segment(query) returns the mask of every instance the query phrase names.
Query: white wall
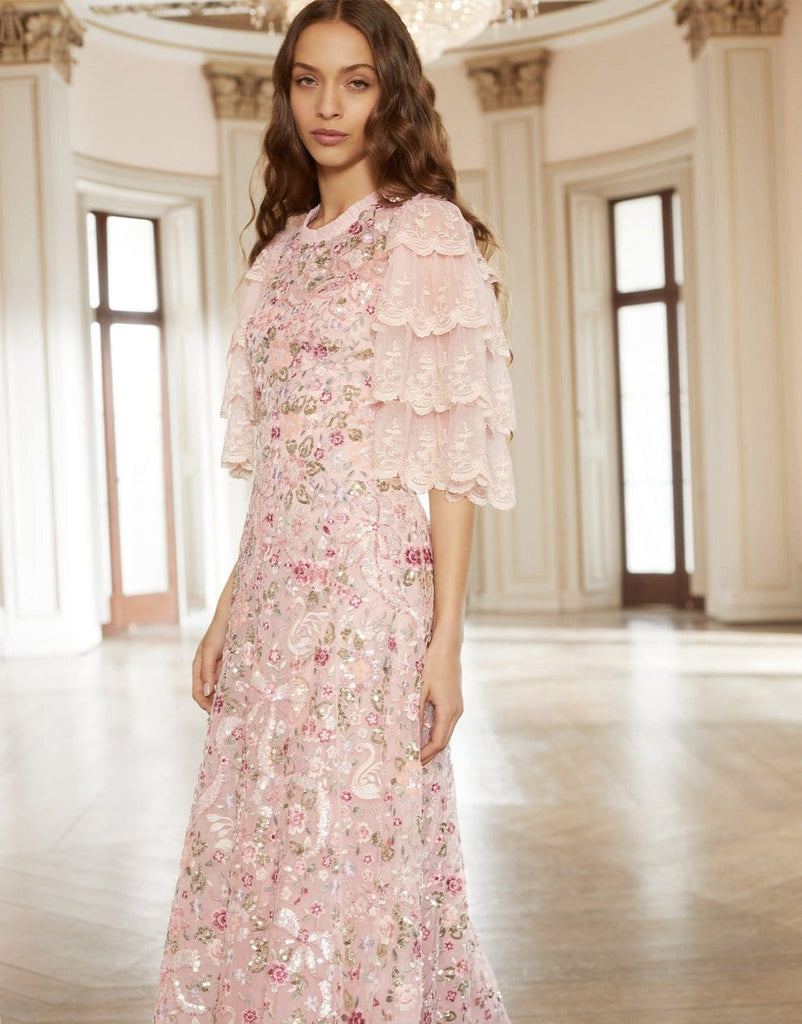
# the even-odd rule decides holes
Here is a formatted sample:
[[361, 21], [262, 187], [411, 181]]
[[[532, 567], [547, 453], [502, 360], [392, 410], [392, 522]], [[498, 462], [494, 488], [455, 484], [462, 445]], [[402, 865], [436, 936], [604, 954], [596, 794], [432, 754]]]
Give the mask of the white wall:
[[[787, 188], [786, 195], [789, 230], [787, 234], [788, 258], [787, 278], [789, 283], [790, 301], [789, 315], [794, 364], [795, 399], [792, 404], [795, 415], [796, 463], [802, 465], [802, 290], [799, 285], [802, 280], [802, 58], [802, 3], [788, 5], [791, 9], [786, 21], [782, 43], [783, 61], [780, 85], [783, 97], [785, 140], [785, 169]], [[799, 508], [802, 509], [802, 485], [799, 494]], [[802, 529], [802, 524], [796, 523], [797, 532]], [[798, 475], [802, 483], [802, 471]]]
[[487, 160], [483, 130], [483, 116], [474, 85], [462, 66], [433, 66], [425, 72], [436, 90], [436, 105], [443, 118], [446, 129], [450, 135], [455, 166], [460, 171], [484, 168]]
[[[74, 151], [129, 166], [218, 177], [221, 187], [221, 213], [241, 198], [242, 173], [230, 174], [230, 136], [216, 122], [198, 57], [174, 59], [138, 54], [90, 31], [83, 49], [76, 51], [77, 63], [70, 92]], [[555, 46], [546, 80], [546, 97], [542, 114], [543, 158], [549, 167], [571, 160], [618, 152], [695, 128], [694, 67], [686, 41], [668, 6], [663, 16], [640, 28], [580, 46]], [[437, 104], [451, 138], [455, 165], [460, 173], [472, 172], [476, 190], [490, 189], [494, 163], [487, 117], [482, 113], [472, 82], [461, 65], [435, 65], [426, 71], [437, 91]], [[785, 138], [784, 161], [788, 225], [802, 224], [802, 84], [802, 6], [792, 4], [781, 43], [785, 59], [781, 69]], [[788, 313], [795, 371], [796, 409], [802, 407], [802, 290], [790, 287]], [[802, 234], [788, 230], [788, 282], [802, 281]], [[802, 451], [802, 414], [796, 414], [797, 461]], [[559, 432], [559, 416], [549, 413], [550, 420]]]
[[106, 35], [101, 43], [90, 27], [83, 48], [77, 50], [70, 96], [73, 150], [80, 154], [130, 166], [195, 175], [214, 175], [218, 173], [216, 123], [207, 85], [198, 62], [161, 59], [109, 43]]
[[[628, 152], [635, 159], [637, 147], [694, 132], [696, 121], [695, 69], [683, 29], [676, 26], [670, 8], [660, 20], [624, 34], [579, 46], [553, 49], [552, 62], [547, 72], [543, 120], [545, 161], [550, 168], [566, 166], [566, 161], [589, 160]], [[802, 291], [794, 284], [802, 279], [802, 234], [793, 226], [802, 224], [802, 71], [802, 4], [791, 4], [781, 44], [784, 59], [779, 68], [784, 149], [779, 150], [782, 161], [781, 184], [787, 234], [781, 256], [788, 283], [788, 340], [792, 349], [795, 458], [797, 468], [802, 462]], [[483, 148], [482, 117], [471, 86], [460, 69], [443, 67], [429, 73], [438, 90], [438, 99], [453, 145], [457, 169], [491, 173], [492, 152]], [[561, 392], [548, 416], [557, 425], [559, 401], [572, 399]], [[796, 480], [802, 509], [802, 472], [791, 474]], [[550, 253], [552, 265], [557, 254]]]
[[694, 124], [693, 77], [689, 51], [672, 19], [667, 17], [645, 27], [594, 43], [555, 51], [547, 76], [544, 116], [546, 158], [549, 162], [605, 152], [649, 141], [684, 130]]

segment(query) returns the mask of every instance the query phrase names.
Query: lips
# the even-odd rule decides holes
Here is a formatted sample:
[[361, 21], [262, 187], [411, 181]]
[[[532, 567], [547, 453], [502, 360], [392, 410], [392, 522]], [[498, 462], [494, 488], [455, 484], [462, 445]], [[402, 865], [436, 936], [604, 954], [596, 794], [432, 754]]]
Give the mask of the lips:
[[330, 140], [341, 139], [346, 137], [345, 133], [341, 133], [336, 131], [324, 130], [317, 130], [310, 133], [319, 139]]

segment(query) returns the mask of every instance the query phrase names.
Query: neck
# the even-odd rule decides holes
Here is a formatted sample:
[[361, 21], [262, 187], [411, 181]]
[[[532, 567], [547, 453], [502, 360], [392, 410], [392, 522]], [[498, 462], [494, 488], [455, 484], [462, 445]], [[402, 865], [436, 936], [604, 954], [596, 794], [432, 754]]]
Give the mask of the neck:
[[320, 194], [320, 209], [314, 221], [316, 225], [321, 226], [335, 219], [354, 203], [375, 190], [376, 186], [366, 167], [360, 166], [355, 168], [351, 168], [347, 174], [329, 171], [325, 168], [318, 168], [318, 182]]

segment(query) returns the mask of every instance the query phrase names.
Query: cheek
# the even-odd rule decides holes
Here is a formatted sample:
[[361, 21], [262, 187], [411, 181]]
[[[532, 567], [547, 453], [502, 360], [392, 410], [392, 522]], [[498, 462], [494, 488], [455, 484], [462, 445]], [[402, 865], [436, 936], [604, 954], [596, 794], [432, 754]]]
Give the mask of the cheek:
[[378, 99], [374, 96], [370, 98], [366, 97], [360, 109], [360, 118], [363, 130], [368, 120], [378, 104]]
[[297, 123], [299, 119], [303, 117], [304, 105], [299, 95], [296, 91], [291, 91], [289, 97], [291, 114], [293, 118]]

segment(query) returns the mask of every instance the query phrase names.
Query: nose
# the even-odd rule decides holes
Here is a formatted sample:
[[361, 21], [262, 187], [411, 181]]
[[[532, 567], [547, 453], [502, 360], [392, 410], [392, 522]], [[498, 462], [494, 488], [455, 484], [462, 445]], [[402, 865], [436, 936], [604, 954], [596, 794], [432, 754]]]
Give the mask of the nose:
[[322, 87], [319, 93], [318, 110], [318, 115], [327, 120], [341, 116], [341, 106], [338, 88], [336, 82], [330, 82]]

